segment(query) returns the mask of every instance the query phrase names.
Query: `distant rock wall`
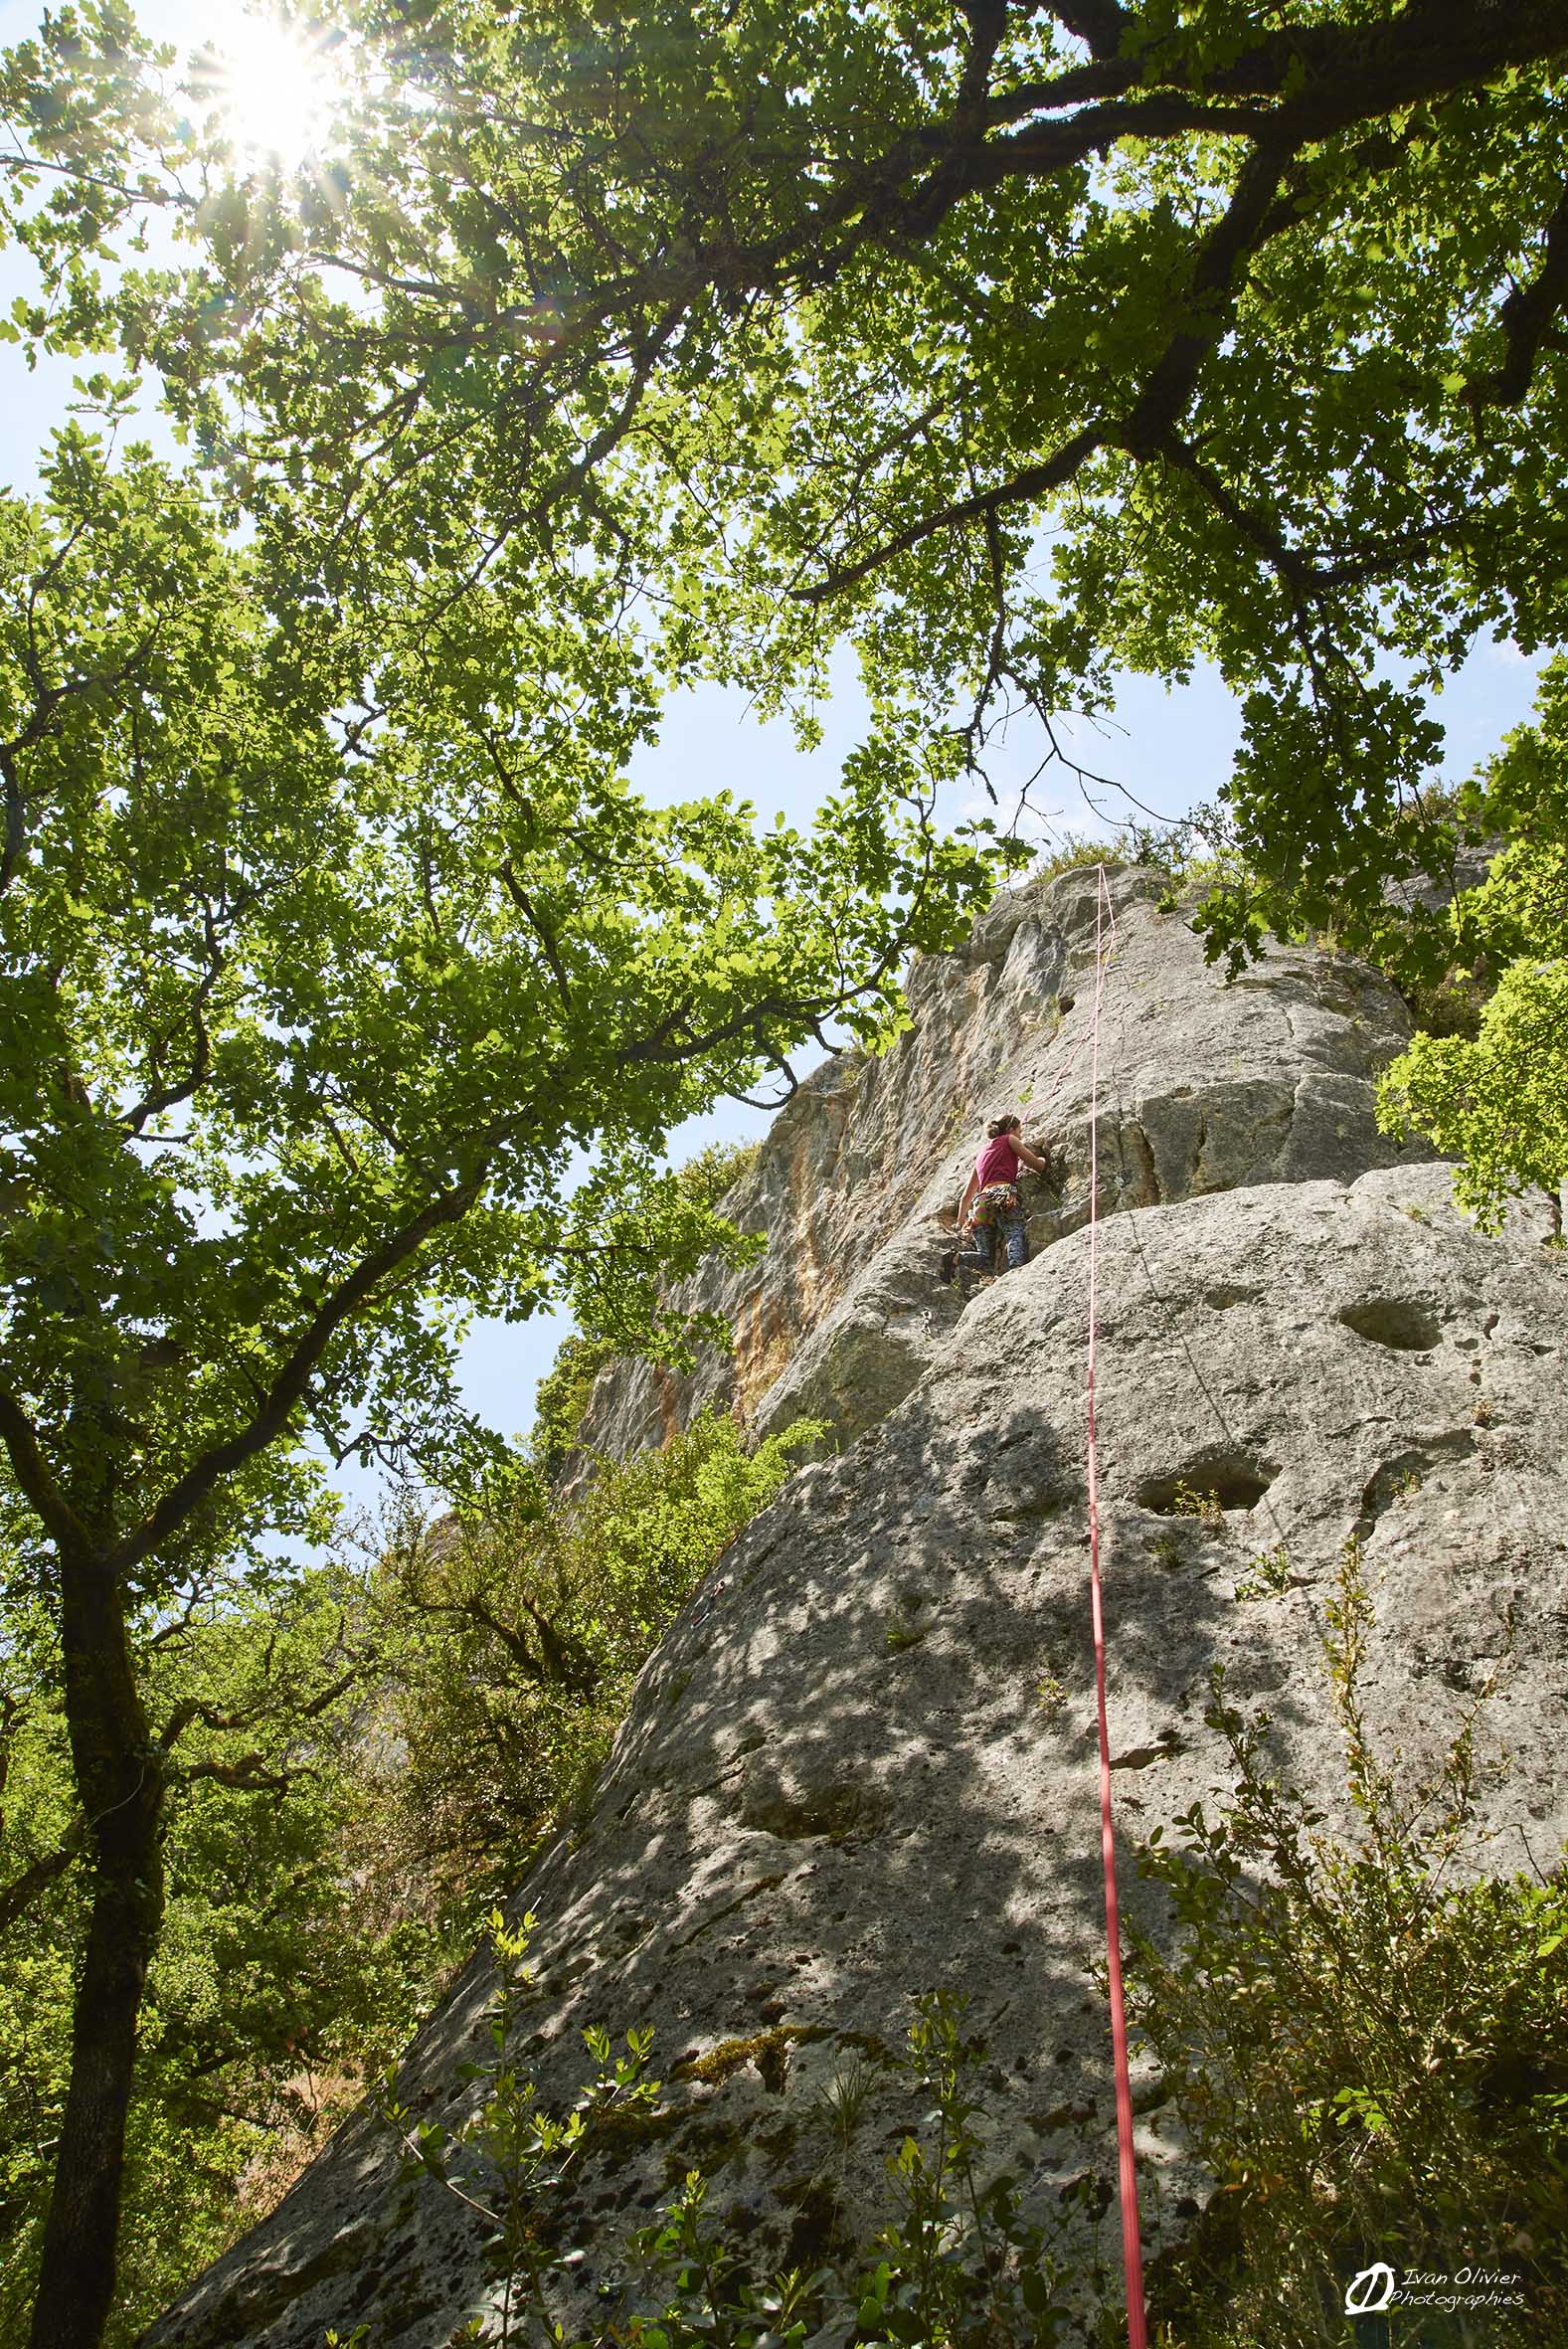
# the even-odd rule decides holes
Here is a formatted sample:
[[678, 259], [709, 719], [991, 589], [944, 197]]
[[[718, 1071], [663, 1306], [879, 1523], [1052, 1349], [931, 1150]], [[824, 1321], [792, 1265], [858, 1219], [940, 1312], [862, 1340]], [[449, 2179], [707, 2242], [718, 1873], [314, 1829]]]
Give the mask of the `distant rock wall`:
[[[736, 1389], [761, 1427], [809, 1411], [829, 1418], [842, 1451], [802, 1468], [727, 1553], [650, 1662], [591, 1808], [528, 1881], [543, 1969], [523, 2059], [555, 2097], [582, 2077], [581, 2026], [654, 2021], [665, 2087], [656, 2123], [617, 2159], [585, 2170], [568, 2219], [587, 2290], [689, 2165], [711, 2172], [715, 2210], [769, 2253], [810, 2258], [822, 2224], [820, 2090], [856, 2059], [880, 2078], [920, 1987], [965, 1988], [989, 2049], [990, 2156], [1045, 2209], [1075, 2177], [1115, 2175], [1105, 2008], [1087, 1972], [1102, 1935], [1083, 1450], [1093, 876], [1072, 874], [995, 908], [964, 953], [919, 967], [915, 1032], [882, 1063], [823, 1076], [784, 1113], [734, 1205], [771, 1235], [764, 1266], [705, 1286], [748, 1330]], [[1315, 1638], [1345, 1541], [1358, 1537], [1378, 1614], [1367, 1689], [1372, 1727], [1418, 1759], [1438, 1753], [1506, 1648], [1513, 1661], [1486, 1713], [1481, 1805], [1494, 1869], [1548, 1857], [1568, 1830], [1568, 1537], [1564, 1502], [1568, 1275], [1543, 1213], [1482, 1239], [1453, 1209], [1444, 1166], [1398, 1159], [1371, 1123], [1372, 1079], [1407, 1027], [1399, 1001], [1369, 970], [1310, 952], [1280, 952], [1226, 990], [1145, 873], [1114, 880], [1119, 949], [1106, 983], [1103, 1036], [1100, 1406], [1115, 1785], [1124, 1840], [1215, 1796], [1224, 1761], [1202, 1717], [1210, 1665], [1223, 1662], [1236, 1702], [1267, 1701], [1278, 1763], [1341, 1825], [1348, 1823]], [[197, 2283], [148, 2340], [180, 2349], [318, 2349], [324, 2327], [368, 2324], [373, 2348], [436, 2349], [476, 2312], [496, 2337], [479, 2220], [434, 2184], [401, 2185], [387, 2132], [368, 2114], [352, 2119], [275, 2214]], [[1037, 1205], [1034, 1262], [960, 1303], [937, 1282], [940, 1221], [985, 1118], [1020, 1101], [1066, 1158], [1063, 1193]], [[401, 2091], [417, 2116], [456, 2120], [472, 2106], [492, 1980], [480, 1955], [411, 2048]], [[600, 1382], [596, 1438], [623, 1448], [677, 1422], [725, 1382], [717, 1365], [662, 1392], [639, 1372]], [[1139, 2120], [1140, 2159], [1165, 2181], [1150, 2232], [1185, 2226], [1201, 2190], [1159, 2111]], [[886, 2137], [912, 2118], [885, 2079], [874, 2131], [830, 2198], [863, 2221], [885, 2188]], [[1240, 1597], [1261, 1553], [1285, 1550], [1286, 1587], [1262, 1599]], [[1183, 1481], [1217, 1498], [1216, 1525], [1175, 1511]]]

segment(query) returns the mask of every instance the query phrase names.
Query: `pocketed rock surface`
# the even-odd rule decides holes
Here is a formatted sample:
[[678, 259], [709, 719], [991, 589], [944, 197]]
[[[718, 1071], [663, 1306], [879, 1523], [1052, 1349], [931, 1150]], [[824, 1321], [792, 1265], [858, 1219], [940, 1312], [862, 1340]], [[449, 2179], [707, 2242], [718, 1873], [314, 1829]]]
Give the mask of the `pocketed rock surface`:
[[[1115, 2182], [1114, 2118], [1104, 2006], [1088, 1970], [1103, 1942], [1083, 1462], [1088, 1102], [1083, 1036], [1093, 982], [1093, 880], [1070, 875], [1041, 897], [1008, 901], [967, 953], [920, 976], [915, 1035], [842, 1094], [826, 1083], [781, 1118], [746, 1195], [788, 1290], [789, 1356], [755, 1400], [760, 1421], [828, 1415], [847, 1449], [804, 1467], [729, 1550], [650, 1661], [590, 1812], [541, 1860], [516, 1902], [538, 1913], [539, 1980], [516, 2053], [559, 2102], [586, 2077], [582, 2026], [655, 2024], [659, 2110], [621, 2149], [584, 2165], [562, 2220], [586, 2290], [619, 2272], [622, 2245], [692, 2165], [711, 2176], [710, 2206], [770, 2256], [810, 2264], [843, 2218], [862, 2229], [886, 2196], [886, 2153], [917, 2114], [890, 2061], [920, 1989], [962, 1989], [987, 2052], [988, 2161], [1019, 2179], [1028, 2209], [1054, 2213], [1074, 2180]], [[1434, 1764], [1484, 1687], [1476, 1864], [1500, 1873], [1551, 1860], [1568, 1832], [1568, 1528], [1563, 1507], [1568, 1280], [1545, 1207], [1484, 1238], [1453, 1209], [1445, 1166], [1400, 1162], [1370, 1124], [1371, 1081], [1404, 1032], [1403, 1008], [1375, 974], [1307, 952], [1281, 954], [1226, 991], [1141, 874], [1117, 877], [1118, 957], [1106, 980], [1102, 1047], [1099, 1408], [1115, 1794], [1127, 1906], [1151, 1931], [1162, 1922], [1129, 1864], [1132, 1842], [1225, 1787], [1224, 1755], [1202, 1716], [1216, 1662], [1237, 1705], [1267, 1707], [1280, 1770], [1349, 1830], [1317, 1636], [1347, 1541], [1357, 1539], [1377, 1615], [1365, 1687], [1374, 1737]], [[403, 2183], [385, 2126], [356, 2115], [269, 2219], [205, 2275], [146, 2338], [169, 2349], [318, 2349], [325, 2328], [434, 2349], [476, 2314], [499, 2337], [480, 2221], [435, 2182]], [[1035, 1214], [1035, 1261], [960, 1303], [936, 1280], [943, 1204], [984, 1120], [1033, 1082], [1067, 1166], [1063, 1192]], [[479, 2092], [460, 2068], [483, 2055], [493, 1976], [481, 1952], [410, 2049], [400, 2093], [416, 2118], [459, 2122]], [[1190, 2224], [1205, 2194], [1154, 2095], [1137, 2096], [1151, 2246]], [[864, 2135], [836, 2167], [823, 2131], [822, 2090], [857, 2066], [874, 2083]], [[620, 1376], [624, 1441], [640, 1441], [657, 1396]], [[858, 1230], [859, 1266], [810, 1292], [809, 1268]], [[1179, 1485], [1216, 1497], [1219, 1524], [1180, 1514]], [[965, 1132], [919, 1160], [944, 1101]], [[828, 1196], [854, 1153], [865, 1172], [854, 1193]], [[1246, 1598], [1266, 1554], [1284, 1587]], [[705, 1372], [664, 1405], [693, 1409]]]

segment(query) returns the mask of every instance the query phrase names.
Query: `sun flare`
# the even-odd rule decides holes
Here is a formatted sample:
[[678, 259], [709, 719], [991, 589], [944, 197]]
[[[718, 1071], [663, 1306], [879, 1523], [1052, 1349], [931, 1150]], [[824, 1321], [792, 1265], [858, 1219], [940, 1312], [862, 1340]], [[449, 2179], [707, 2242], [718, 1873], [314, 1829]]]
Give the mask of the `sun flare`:
[[335, 60], [311, 31], [273, 15], [241, 13], [236, 9], [208, 39], [208, 56], [212, 63], [211, 95], [229, 141], [239, 151], [273, 161], [287, 170], [296, 168], [324, 144], [344, 95], [344, 85]]

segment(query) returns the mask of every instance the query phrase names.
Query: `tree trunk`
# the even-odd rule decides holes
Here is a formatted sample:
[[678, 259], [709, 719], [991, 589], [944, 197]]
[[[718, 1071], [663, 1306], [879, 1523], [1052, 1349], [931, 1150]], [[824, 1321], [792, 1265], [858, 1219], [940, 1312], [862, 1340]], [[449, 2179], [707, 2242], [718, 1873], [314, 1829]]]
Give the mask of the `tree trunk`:
[[31, 2332], [31, 2349], [98, 2349], [113, 2296], [128, 2107], [133, 2085], [139, 2011], [165, 1905], [160, 1841], [166, 1782], [163, 1756], [152, 1740], [136, 1684], [121, 1590], [97, 1556], [62, 1554], [62, 1620], [68, 1719], [77, 1784], [87, 1819], [93, 1868], [90, 1921], [73, 2017], [72, 2062]]

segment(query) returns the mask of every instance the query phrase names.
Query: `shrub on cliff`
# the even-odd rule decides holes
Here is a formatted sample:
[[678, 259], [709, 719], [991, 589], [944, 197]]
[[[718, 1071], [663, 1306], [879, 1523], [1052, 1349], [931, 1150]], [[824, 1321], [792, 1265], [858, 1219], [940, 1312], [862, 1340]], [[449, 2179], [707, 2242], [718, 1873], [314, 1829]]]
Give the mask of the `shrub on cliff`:
[[593, 1477], [575, 1496], [542, 1502], [527, 1476], [481, 1515], [412, 1520], [396, 1535], [382, 1566], [376, 1601], [396, 1653], [370, 1752], [385, 1758], [369, 1772], [362, 1848], [389, 1880], [422, 1887], [428, 1909], [461, 1940], [491, 1903], [514, 1889], [537, 1846], [596, 1768], [624, 1714], [635, 1675], [703, 1575], [788, 1475], [791, 1452], [818, 1432], [807, 1422], [747, 1452], [735, 1422], [710, 1411], [660, 1451], [597, 1462]]
[[[1373, 2261], [1447, 2275], [1465, 2266], [1517, 2273], [1522, 2297], [1495, 2335], [1552, 2334], [1568, 2319], [1568, 2099], [1562, 1948], [1568, 1945], [1568, 1875], [1467, 1881], [1459, 1862], [1472, 1822], [1479, 1704], [1435, 1776], [1418, 1782], [1372, 1747], [1358, 1690], [1373, 1618], [1353, 1542], [1328, 1611], [1324, 1650], [1359, 1834], [1349, 1843], [1324, 1833], [1321, 1815], [1268, 1768], [1266, 1715], [1248, 1719], [1226, 1702], [1219, 1674], [1208, 1718], [1225, 1735], [1236, 1774], [1230, 1801], [1212, 1821], [1195, 1806], [1180, 1823], [1183, 1849], [1168, 1849], [1157, 1830], [1142, 1853], [1142, 1870], [1168, 1894], [1174, 1938], [1164, 1946], [1135, 1935], [1130, 1992], [1135, 2025], [1158, 2063], [1184, 2133], [1218, 2186], [1188, 2245], [1163, 2259], [1153, 2278], [1155, 2308], [1182, 2349], [1324, 2349], [1345, 2339], [1344, 2284]], [[1458, 2344], [1476, 2337], [1461, 2312], [1415, 2306], [1390, 2318], [1394, 2343]]]

